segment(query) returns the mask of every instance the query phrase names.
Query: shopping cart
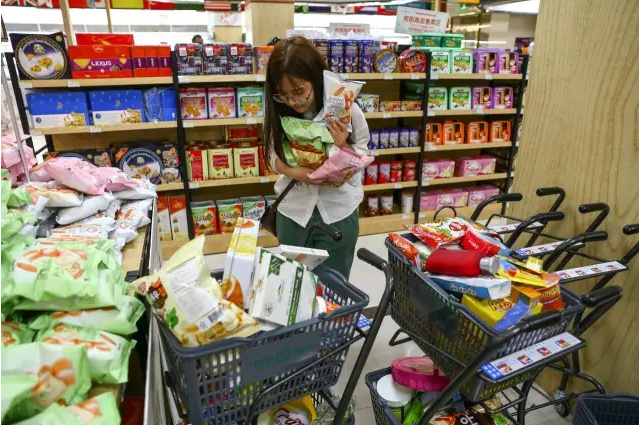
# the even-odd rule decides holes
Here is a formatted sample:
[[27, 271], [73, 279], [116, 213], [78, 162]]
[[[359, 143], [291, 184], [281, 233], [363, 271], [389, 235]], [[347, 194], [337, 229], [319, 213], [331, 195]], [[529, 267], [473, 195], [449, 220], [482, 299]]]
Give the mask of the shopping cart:
[[[213, 424], [217, 425], [244, 424], [248, 425], [259, 413], [309, 394], [320, 393], [336, 384], [339, 377], [350, 346], [364, 336], [360, 333], [356, 334], [358, 320], [369, 299], [364, 293], [347, 282], [343, 276], [321, 264], [314, 272], [324, 286], [324, 298], [342, 307], [335, 311], [294, 325], [256, 334], [247, 338], [232, 338], [194, 348], [183, 347], [157, 316], [161, 340], [168, 369], [164, 377], [166, 384], [170, 389], [181, 418], [194, 425]], [[315, 230], [320, 230], [335, 240], [341, 239], [341, 234], [333, 228], [322, 223], [314, 223], [308, 227], [306, 245]], [[216, 279], [221, 280], [223, 271], [218, 270], [211, 273]], [[350, 398], [341, 403], [347, 405]]]
[[623, 395], [583, 395], [579, 397], [573, 421], [573, 425], [639, 425], [639, 397]]

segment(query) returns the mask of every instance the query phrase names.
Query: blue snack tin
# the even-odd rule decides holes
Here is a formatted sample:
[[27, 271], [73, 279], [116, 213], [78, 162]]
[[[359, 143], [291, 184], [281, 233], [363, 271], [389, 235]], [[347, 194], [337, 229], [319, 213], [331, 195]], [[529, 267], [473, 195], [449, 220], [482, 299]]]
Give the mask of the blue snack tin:
[[144, 108], [143, 95], [141, 90], [114, 90], [110, 91], [93, 91], [89, 92], [89, 105], [94, 125], [116, 125], [130, 123], [140, 123], [146, 121]]
[[33, 120], [33, 127], [37, 129], [40, 128], [58, 128], [84, 126], [91, 124], [86, 92], [82, 91], [74, 91], [72, 92], [40, 92], [28, 93], [26, 97], [28, 108]]

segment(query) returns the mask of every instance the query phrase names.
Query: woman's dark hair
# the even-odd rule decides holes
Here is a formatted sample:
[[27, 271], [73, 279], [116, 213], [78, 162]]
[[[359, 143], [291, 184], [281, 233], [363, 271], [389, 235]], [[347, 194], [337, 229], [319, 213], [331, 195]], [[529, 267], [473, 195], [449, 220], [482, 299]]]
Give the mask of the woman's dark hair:
[[280, 117], [285, 116], [301, 117], [298, 113], [286, 104], [275, 102], [273, 95], [279, 93], [282, 78], [293, 77], [310, 81], [313, 88], [315, 99], [315, 109], [318, 113], [323, 105], [323, 72], [327, 67], [325, 60], [312, 43], [305, 38], [297, 36], [277, 42], [269, 58], [266, 75], [265, 88], [265, 102], [264, 135], [267, 163], [270, 168], [270, 159], [275, 155], [285, 162], [282, 144], [283, 132]]

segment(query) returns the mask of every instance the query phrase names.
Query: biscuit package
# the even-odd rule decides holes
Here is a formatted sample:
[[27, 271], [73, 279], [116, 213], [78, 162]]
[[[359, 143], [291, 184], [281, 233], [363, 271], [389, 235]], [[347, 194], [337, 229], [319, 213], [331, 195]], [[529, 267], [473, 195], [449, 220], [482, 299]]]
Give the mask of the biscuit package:
[[283, 130], [288, 140], [283, 143], [284, 147], [285, 160], [290, 166], [303, 167], [307, 167], [315, 170], [321, 166], [328, 158], [328, 148], [327, 144], [332, 144], [333, 140], [332, 136], [326, 126], [318, 122], [290, 117], [282, 117], [281, 120]]
[[241, 87], [237, 89], [237, 117], [264, 117], [264, 89], [260, 87]]
[[217, 341], [232, 336], [244, 337], [258, 331], [259, 327], [255, 320], [231, 302], [224, 299], [220, 285], [210, 274], [210, 270], [206, 264], [203, 253], [205, 237], [199, 236], [181, 247], [162, 267], [157, 273], [137, 280], [130, 284], [130, 288], [145, 296], [157, 315], [183, 346], [193, 347]]
[[364, 83], [342, 79], [340, 75], [326, 70], [323, 72], [324, 80], [324, 107], [314, 120], [320, 122], [325, 122], [329, 119], [339, 119], [345, 123], [350, 131], [352, 131], [350, 110]]
[[69, 61], [65, 45], [64, 36], [63, 32], [59, 32], [47, 35], [39, 34], [27, 34], [13, 33], [9, 35], [18, 68], [20, 79], [25, 80], [69, 79]]
[[188, 120], [197, 119], [208, 119], [207, 108], [207, 92], [205, 88], [190, 88], [188, 89], [180, 89], [180, 106], [182, 117], [182, 119]]
[[11, 345], [18, 345], [32, 342], [34, 334], [25, 324], [11, 321], [8, 319], [1, 322], [2, 346], [7, 347]]
[[209, 118], [215, 119], [218, 118], [236, 118], [235, 92], [235, 88], [208, 88], [207, 92], [209, 105]]
[[53, 424], [76, 425], [119, 425], [121, 420], [118, 408], [114, 396], [112, 392], [106, 392], [95, 397], [68, 407], [62, 406], [55, 403], [51, 405], [41, 413], [31, 418], [20, 423], [19, 425], [34, 425]]
[[147, 180], [154, 184], [162, 184], [180, 182], [179, 163], [180, 165], [178, 150], [176, 145], [171, 143], [161, 144], [157, 144], [145, 142], [131, 144], [124, 144], [112, 147], [112, 155], [115, 167], [119, 168], [131, 178]]

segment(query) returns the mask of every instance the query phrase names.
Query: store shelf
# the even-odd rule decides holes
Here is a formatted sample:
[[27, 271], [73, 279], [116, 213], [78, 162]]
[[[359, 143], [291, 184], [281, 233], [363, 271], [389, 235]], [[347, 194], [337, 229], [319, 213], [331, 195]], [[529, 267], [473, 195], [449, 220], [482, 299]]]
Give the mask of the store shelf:
[[426, 151], [445, 151], [476, 150], [483, 149], [504, 148], [513, 146], [511, 142], [493, 142], [491, 143], [484, 143], [462, 144], [438, 145], [429, 145], [426, 147]]
[[397, 148], [379, 149], [369, 150], [371, 156], [380, 156], [400, 154], [419, 153], [420, 151], [420, 147], [411, 147], [407, 148]]
[[414, 222], [414, 213], [404, 214], [400, 213], [396, 214], [372, 217], [360, 217], [359, 222], [359, 236], [363, 236], [367, 235], [385, 233], [404, 229], [404, 225], [412, 225]]
[[[231, 240], [232, 233], [225, 233], [207, 236], [205, 238], [204, 255], [224, 253], [227, 251]], [[161, 241], [163, 259], [168, 259], [182, 246], [189, 241], [184, 240], [178, 241]], [[280, 245], [277, 238], [268, 232], [260, 229], [260, 235], [258, 236], [257, 245], [261, 247], [272, 247]]]
[[346, 79], [355, 80], [422, 80], [426, 78], [426, 73], [345, 73], [347, 74], [342, 74]]
[[167, 122], [158, 122], [123, 124], [119, 125], [101, 126], [68, 127], [60, 128], [37, 129], [31, 130], [31, 135], [49, 135], [72, 134], [90, 133], [111, 132], [118, 132], [144, 130], [152, 130], [159, 129], [176, 128], [177, 125], [175, 121], [169, 121]]
[[[488, 204], [482, 211], [477, 220], [487, 220], [492, 214], [501, 213], [502, 204]], [[434, 220], [435, 211], [419, 211], [419, 222], [422, 223], [435, 221]], [[457, 216], [470, 217], [477, 207], [463, 207], [461, 208], [456, 208]], [[438, 215], [437, 219], [440, 220], [444, 218], [452, 216], [452, 211], [448, 209], [443, 211]]]
[[427, 115], [428, 117], [449, 116], [464, 116], [487, 115], [515, 115], [518, 109], [512, 108], [510, 109], [482, 109], [460, 110], [429, 110]]
[[184, 188], [183, 183], [178, 183], [160, 184], [156, 186], [156, 191], [158, 192], [162, 192], [176, 190], [181, 190]]
[[42, 80], [20, 81], [20, 87], [24, 89], [38, 88], [85, 87], [125, 86], [150, 85], [167, 85], [172, 84], [172, 77], [148, 77], [144, 78], [113, 78], [91, 79], [74, 79], [52, 80]]
[[427, 187], [443, 185], [459, 183], [466, 183], [482, 181], [495, 180], [502, 180], [507, 178], [507, 173], [497, 173], [495, 174], [466, 177], [457, 177], [437, 179], [433, 179], [425, 180], [422, 185], [423, 187]]
[[399, 112], [372, 112], [364, 114], [365, 118], [370, 119], [387, 119], [402, 118], [419, 117], [423, 117], [423, 111], [403, 111]]
[[503, 81], [504, 80], [522, 80], [522, 74], [479, 74], [475, 73], [471, 74], [463, 73], [436, 73], [431, 76], [431, 80], [480, 80], [484, 81], [497, 80]]
[[241, 178], [223, 179], [213, 180], [209, 180], [194, 182], [189, 183], [190, 188], [194, 189], [212, 187], [231, 186], [248, 184], [265, 183], [269, 183], [277, 181], [281, 175], [273, 175], [271, 176], [249, 177]]
[[131, 271], [139, 271], [143, 252], [144, 250], [144, 245], [146, 230], [146, 226], [138, 229], [138, 235], [135, 239], [124, 246], [122, 250], [122, 268], [125, 274]]
[[237, 118], [215, 119], [191, 120], [184, 120], [183, 123], [184, 128], [204, 127], [221, 126], [244, 125], [248, 125], [261, 124], [263, 121], [263, 117], [257, 117], [253, 118]]
[[364, 185], [363, 188], [364, 192], [369, 192], [387, 190], [401, 189], [406, 188], [417, 187], [417, 181], [410, 181], [408, 182], [403, 182], [391, 183], [368, 185]]
[[[265, 75], [249, 74], [251, 75], [211, 75], [189, 76], [178, 76], [178, 80], [180, 84], [215, 83], [251, 82], [265, 82]], [[426, 73], [349, 73], [347, 74], [342, 74], [346, 79], [355, 80], [422, 80], [426, 78]]]

